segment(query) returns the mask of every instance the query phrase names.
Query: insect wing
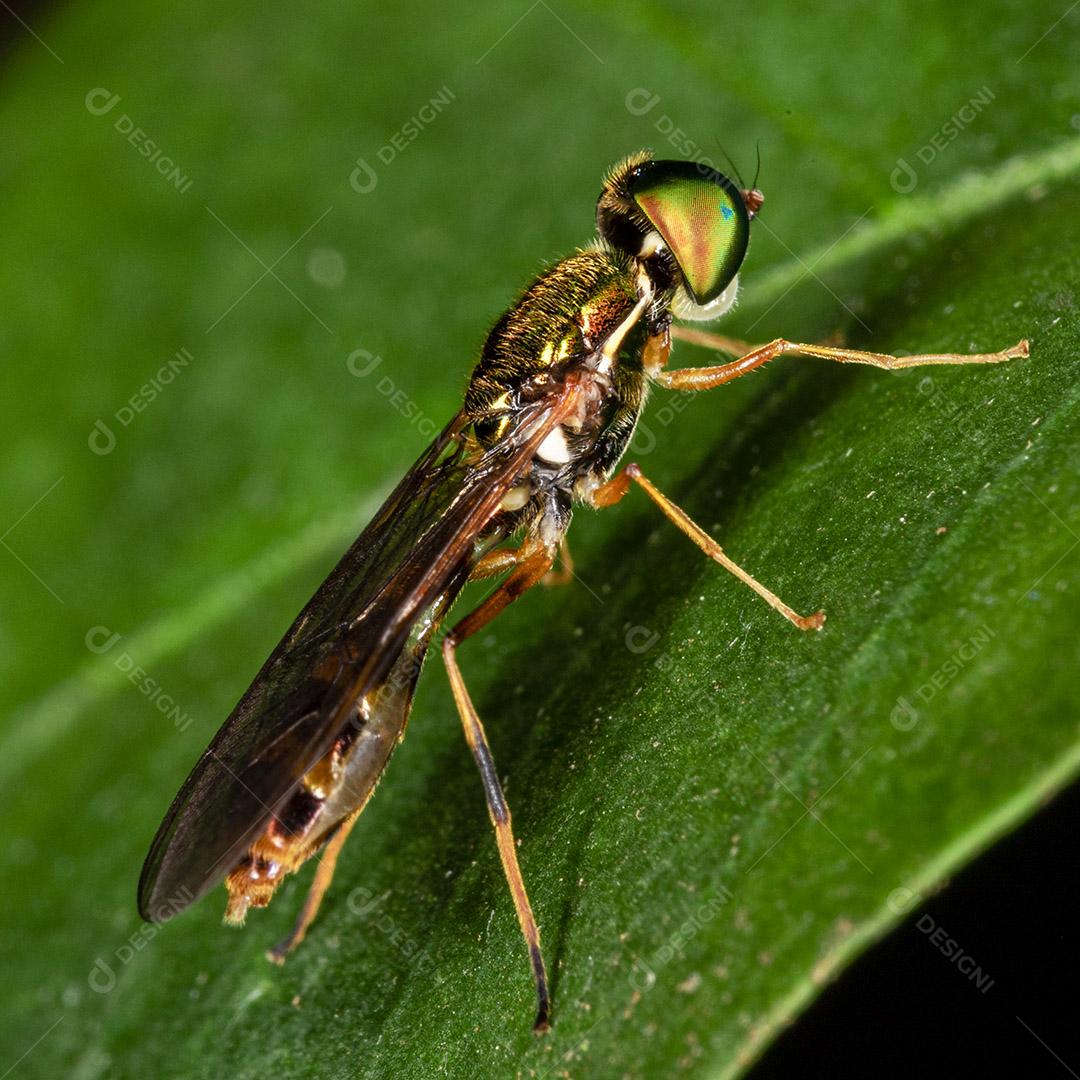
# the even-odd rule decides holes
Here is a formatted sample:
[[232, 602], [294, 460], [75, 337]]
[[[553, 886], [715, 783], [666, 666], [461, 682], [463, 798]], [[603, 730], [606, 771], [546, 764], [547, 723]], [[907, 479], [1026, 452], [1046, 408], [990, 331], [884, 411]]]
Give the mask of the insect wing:
[[509, 430], [494, 447], [470, 461], [462, 448], [460, 415], [445, 429], [399, 485], [299, 615], [194, 768], [167, 812], [144, 863], [138, 891], [139, 912], [150, 921], [165, 921], [210, 890], [239, 859], [295, 789], [303, 776], [329, 749], [363, 695], [379, 687], [401, 655], [419, 620], [462, 586], [477, 556], [475, 543], [547, 434], [570, 413], [574, 395], [570, 388], [560, 387], [520, 410]]

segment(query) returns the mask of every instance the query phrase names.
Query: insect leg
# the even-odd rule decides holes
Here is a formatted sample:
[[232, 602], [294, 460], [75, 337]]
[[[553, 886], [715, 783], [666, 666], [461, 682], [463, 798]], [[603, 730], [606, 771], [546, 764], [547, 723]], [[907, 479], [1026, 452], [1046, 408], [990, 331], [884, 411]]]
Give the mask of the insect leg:
[[305, 937], [308, 928], [317, 915], [322, 899], [332, 880], [339, 854], [349, 834], [359, 817], [359, 810], [342, 823], [326, 845], [319, 860], [311, 886], [293, 928], [288, 935], [267, 952], [267, 958], [278, 965], [283, 964], [288, 954], [295, 950]]
[[495, 829], [499, 853], [529, 954], [537, 993], [538, 1008], [533, 1031], [544, 1032], [549, 1026], [549, 996], [546, 972], [540, 946], [539, 931], [532, 911], [518, 862], [511, 823], [511, 814], [503, 793], [483, 726], [468, 693], [455, 656], [457, 645], [478, 631], [515, 599], [543, 578], [553, 563], [552, 553], [538, 544], [530, 546], [529, 550], [509, 577], [475, 610], [458, 623], [444, 638], [442, 648], [455, 700], [470, 749], [480, 770], [490, 818]]
[[855, 350], [843, 347], [790, 342], [781, 338], [752, 350], [725, 365], [655, 372], [651, 375], [659, 384], [671, 389], [690, 391], [707, 390], [731, 381], [785, 353], [829, 359], [842, 363], [861, 363], [889, 371], [924, 365], [996, 363], [1029, 356], [1029, 346], [1026, 338], [1010, 348], [998, 352], [981, 354], [926, 354], [899, 356]]
[[591, 503], [598, 508], [612, 506], [626, 495], [632, 482], [637, 482], [667, 517], [710, 557], [747, 585], [794, 625], [803, 630], [820, 629], [825, 620], [824, 611], [819, 611], [809, 616], [800, 615], [726, 555], [719, 544], [684, 512], [655, 487], [642, 473], [638, 465], [631, 463], [592, 493]]
[[497, 548], [487, 552], [481, 557], [471, 572], [468, 580], [472, 582], [486, 579], [514, 568], [521, 562], [521, 547], [515, 549]]
[[759, 347], [742, 340], [689, 327], [685, 327], [673, 324], [669, 329], [670, 337], [679, 340], [729, 354], [734, 357], [740, 357], [755, 350]]
[[565, 535], [560, 541], [558, 551], [559, 568], [550, 570], [545, 575], [542, 580], [542, 584], [546, 586], [559, 586], [569, 584], [574, 576], [574, 564]]
[[[495, 549], [484, 554], [470, 573], [469, 581], [479, 581], [499, 574], [518, 566], [530, 554], [527, 545], [514, 549]], [[549, 570], [542, 579], [542, 585], [553, 586], [569, 584], [573, 577], [574, 565], [565, 536], [559, 543], [559, 570]]]
[[[690, 344], [726, 353], [734, 357], [740, 357], [760, 349], [760, 345], [751, 344], [743, 340], [695, 328], [673, 324], [669, 328], [669, 336], [673, 339], [685, 341]], [[842, 333], [838, 331], [820, 343], [827, 346], [842, 346], [844, 342]]]

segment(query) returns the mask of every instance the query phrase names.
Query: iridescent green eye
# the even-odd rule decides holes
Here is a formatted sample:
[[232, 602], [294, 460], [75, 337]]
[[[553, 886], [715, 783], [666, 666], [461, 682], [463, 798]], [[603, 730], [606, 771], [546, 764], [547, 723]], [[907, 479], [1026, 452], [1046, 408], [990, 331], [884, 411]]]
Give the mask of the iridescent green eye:
[[697, 304], [706, 305], [719, 296], [735, 277], [744, 258], [749, 238], [749, 217], [741, 191], [732, 181], [717, 171], [693, 162], [653, 161], [642, 165], [631, 174], [628, 185], [630, 194], [665, 242], [683, 275], [688, 290]]

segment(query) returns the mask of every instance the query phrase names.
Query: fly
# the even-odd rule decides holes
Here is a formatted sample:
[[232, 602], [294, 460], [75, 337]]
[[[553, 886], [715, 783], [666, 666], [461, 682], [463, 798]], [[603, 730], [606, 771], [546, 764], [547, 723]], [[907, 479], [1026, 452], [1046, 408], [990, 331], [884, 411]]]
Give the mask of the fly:
[[[520, 869], [509, 813], [486, 736], [458, 665], [457, 648], [538, 582], [566, 581], [573, 574], [565, 539], [575, 502], [602, 509], [620, 501], [636, 484], [692, 542], [801, 630], [820, 630], [825, 613], [799, 614], [727, 556], [718, 543], [660, 491], [635, 463], [619, 468], [651, 385], [689, 393], [718, 387], [786, 353], [894, 370], [921, 365], [995, 363], [1029, 355], [1027, 340], [997, 353], [895, 356], [779, 339], [759, 346], [671, 323], [717, 319], [734, 305], [752, 223], [764, 196], [699, 163], [655, 160], [643, 151], [618, 164], [605, 179], [597, 207], [598, 236], [591, 245], [539, 274], [489, 332], [462, 408], [411, 469], [294, 622], [188, 777], [157, 832], [142, 870], [137, 903], [145, 920], [164, 921], [223, 881], [227, 889], [226, 922], [240, 924], [249, 909], [266, 906], [285, 877], [321, 852], [312, 884], [291, 933], [268, 954], [280, 963], [304, 938], [333, 875], [339, 853], [404, 733], [417, 679], [428, 647], [466, 581], [502, 578], [487, 598], [443, 636], [440, 647], [468, 745], [478, 765], [501, 860], [527, 947], [537, 998], [536, 1031], [547, 1030], [551, 1006], [539, 932]], [[731, 355], [725, 364], [668, 370], [672, 338]]]

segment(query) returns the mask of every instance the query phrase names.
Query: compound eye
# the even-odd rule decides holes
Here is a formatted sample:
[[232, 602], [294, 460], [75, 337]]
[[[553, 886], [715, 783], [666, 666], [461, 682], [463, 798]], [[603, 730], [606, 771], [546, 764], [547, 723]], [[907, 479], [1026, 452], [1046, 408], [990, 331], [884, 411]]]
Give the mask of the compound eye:
[[735, 277], [744, 258], [749, 238], [749, 218], [745, 201], [740, 189], [729, 179], [715, 170], [693, 162], [655, 161], [641, 166], [629, 180], [630, 195], [665, 242], [682, 274], [687, 290], [698, 305], [706, 306], [720, 296]]

